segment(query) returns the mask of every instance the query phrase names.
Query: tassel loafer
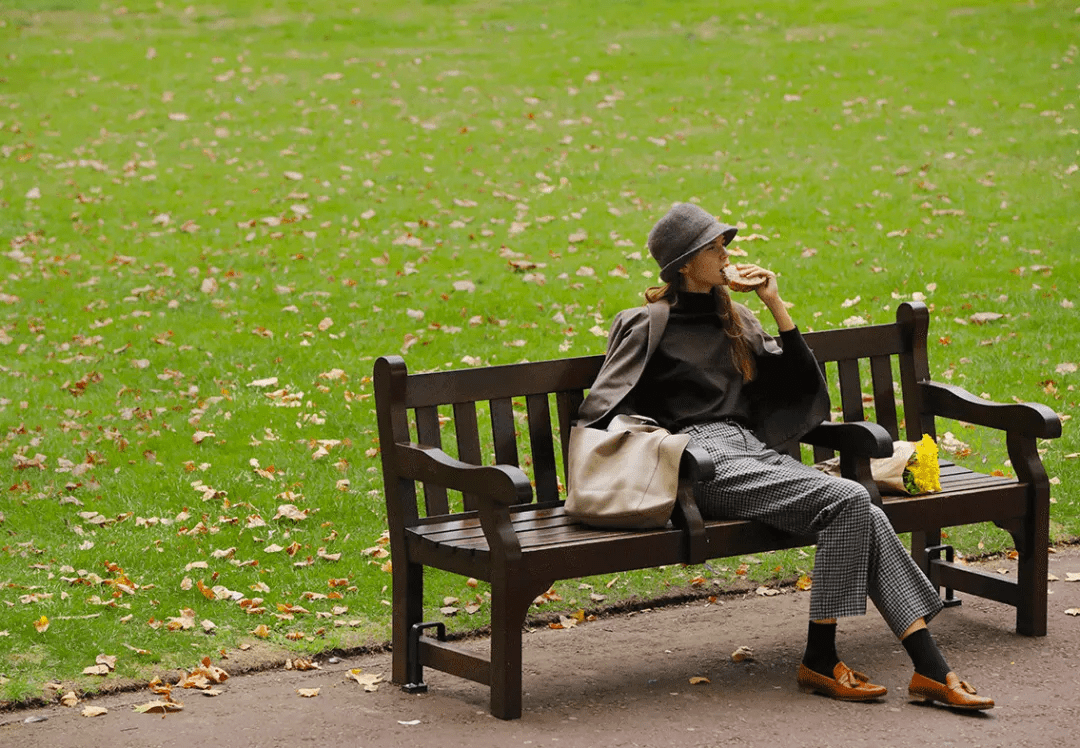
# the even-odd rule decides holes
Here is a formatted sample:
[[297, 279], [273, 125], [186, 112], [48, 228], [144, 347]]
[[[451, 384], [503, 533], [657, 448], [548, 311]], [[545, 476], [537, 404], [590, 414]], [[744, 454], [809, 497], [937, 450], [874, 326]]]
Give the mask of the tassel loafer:
[[914, 674], [909, 686], [909, 695], [913, 698], [929, 702], [936, 702], [951, 708], [969, 710], [983, 710], [993, 708], [995, 703], [991, 698], [978, 696], [975, 688], [965, 681], [960, 680], [955, 673], [949, 671], [944, 684], [930, 679], [918, 673]]
[[844, 663], [840, 662], [835, 667], [831, 678], [811, 670], [801, 663], [797, 675], [797, 682], [801, 690], [815, 692], [837, 700], [858, 702], [879, 699], [887, 693], [886, 687], [870, 683], [867, 675], [849, 669]]

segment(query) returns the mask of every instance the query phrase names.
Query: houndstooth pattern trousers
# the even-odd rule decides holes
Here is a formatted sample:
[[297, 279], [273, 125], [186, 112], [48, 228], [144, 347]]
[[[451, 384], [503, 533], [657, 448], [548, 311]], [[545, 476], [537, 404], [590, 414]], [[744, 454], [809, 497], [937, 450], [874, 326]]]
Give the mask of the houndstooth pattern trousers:
[[817, 534], [809, 618], [815, 620], [864, 615], [868, 595], [892, 630], [898, 637], [918, 618], [930, 619], [943, 608], [938, 594], [900, 542], [885, 513], [872, 502], [866, 489], [857, 482], [825, 475], [814, 468], [766, 447], [750, 430], [730, 420], [689, 426], [683, 432], [713, 457], [716, 476], [705, 484], [700, 509], [707, 519], [753, 519], [793, 534]]

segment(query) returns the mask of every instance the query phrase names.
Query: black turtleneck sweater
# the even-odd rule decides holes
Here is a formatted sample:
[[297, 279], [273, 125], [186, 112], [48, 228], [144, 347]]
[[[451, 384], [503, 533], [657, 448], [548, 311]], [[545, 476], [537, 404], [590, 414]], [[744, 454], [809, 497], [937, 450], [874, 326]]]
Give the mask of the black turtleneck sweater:
[[[732, 361], [730, 340], [717, 313], [715, 301], [711, 293], [698, 294], [682, 292], [672, 306], [669, 321], [658, 347], [634, 390], [634, 403], [640, 413], [650, 417], [674, 433], [694, 424], [733, 419], [753, 429], [752, 404], [744, 378]], [[799, 337], [798, 329], [780, 333], [780, 346], [784, 349], [789, 337]], [[775, 363], [756, 357], [758, 368], [772, 369]], [[804, 382], [801, 376], [793, 382], [784, 383], [802, 391]], [[808, 370], [804, 376], [815, 376]], [[766, 340], [774, 340], [766, 334]]]
[[674, 433], [692, 424], [730, 419], [749, 424], [750, 404], [744, 393], [743, 377], [732, 362], [730, 341], [717, 314], [715, 301], [711, 293], [698, 294], [682, 292], [672, 306], [669, 321], [662, 338], [634, 391], [634, 402], [642, 414], [650, 417]]

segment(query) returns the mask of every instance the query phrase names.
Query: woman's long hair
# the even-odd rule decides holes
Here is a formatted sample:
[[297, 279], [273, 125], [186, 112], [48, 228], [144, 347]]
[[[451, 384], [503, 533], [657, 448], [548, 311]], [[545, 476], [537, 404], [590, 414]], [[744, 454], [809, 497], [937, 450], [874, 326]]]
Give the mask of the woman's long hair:
[[[721, 319], [723, 329], [731, 344], [731, 354], [733, 365], [742, 374], [744, 382], [751, 382], [756, 374], [753, 352], [745, 334], [745, 330], [741, 317], [734, 307], [732, 299], [726, 289], [721, 287], [713, 287], [712, 293], [716, 303], [717, 316]], [[674, 303], [683, 284], [683, 276], [679, 273], [674, 281], [655, 287], [651, 287], [645, 291], [645, 300], [650, 303], [665, 300]]]

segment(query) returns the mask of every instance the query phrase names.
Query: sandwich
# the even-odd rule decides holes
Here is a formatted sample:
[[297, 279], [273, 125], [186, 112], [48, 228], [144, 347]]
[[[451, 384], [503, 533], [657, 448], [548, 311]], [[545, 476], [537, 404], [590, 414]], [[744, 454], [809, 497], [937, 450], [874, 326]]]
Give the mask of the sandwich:
[[742, 275], [734, 264], [728, 264], [723, 268], [723, 272], [726, 282], [730, 289], [736, 292], [748, 292], [753, 290], [767, 282], [767, 277], [763, 277], [749, 278]]

